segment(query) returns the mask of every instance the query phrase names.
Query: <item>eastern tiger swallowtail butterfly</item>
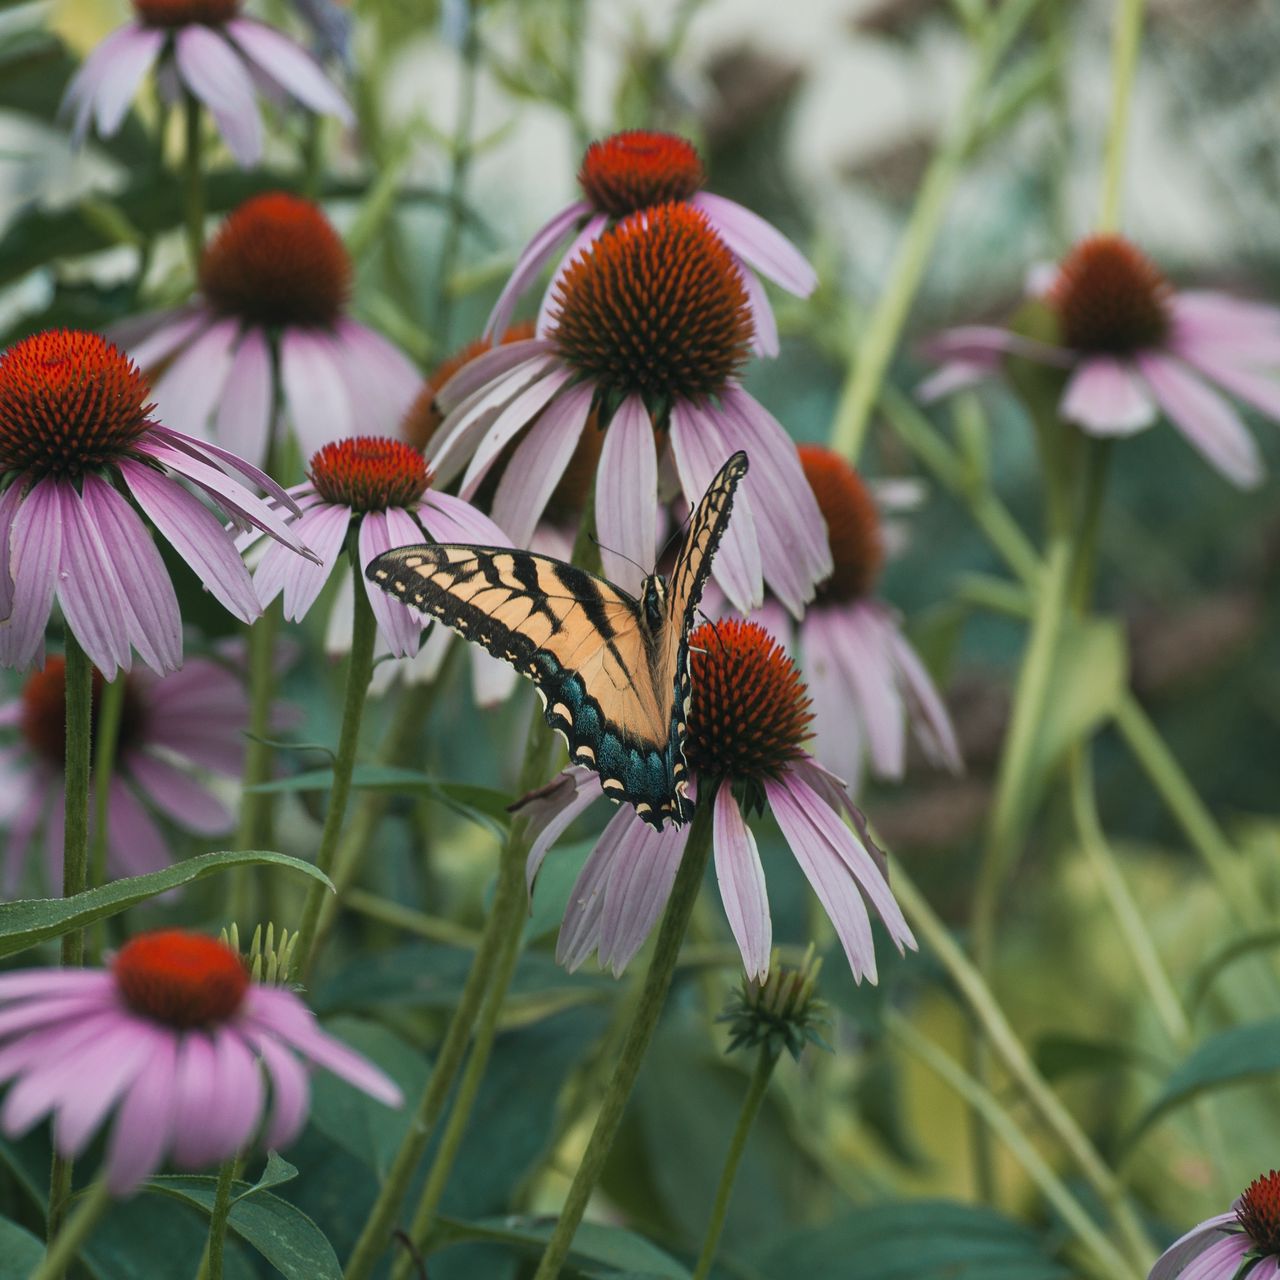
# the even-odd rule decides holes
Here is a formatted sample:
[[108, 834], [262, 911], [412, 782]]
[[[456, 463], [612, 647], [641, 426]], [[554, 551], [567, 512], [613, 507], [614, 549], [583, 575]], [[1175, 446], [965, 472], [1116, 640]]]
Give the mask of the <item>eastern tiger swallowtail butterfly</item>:
[[375, 557], [366, 575], [385, 591], [477, 643], [536, 683], [549, 725], [566, 739], [573, 762], [595, 769], [609, 798], [631, 802], [641, 818], [656, 828], [688, 822], [693, 812], [683, 751], [690, 692], [689, 638], [700, 596], [731, 511], [735, 489], [749, 468], [746, 453], [736, 452], [721, 468], [694, 512], [669, 581], [657, 573], [644, 578], [638, 600], [615, 585], [570, 564], [527, 551], [467, 545], [427, 544], [406, 546]]

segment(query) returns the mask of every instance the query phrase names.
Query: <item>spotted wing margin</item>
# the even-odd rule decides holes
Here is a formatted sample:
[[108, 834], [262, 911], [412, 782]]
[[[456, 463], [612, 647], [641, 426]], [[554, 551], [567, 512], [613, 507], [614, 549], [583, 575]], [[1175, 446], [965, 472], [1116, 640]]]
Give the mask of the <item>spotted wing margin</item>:
[[663, 697], [653, 683], [651, 660], [636, 600], [608, 582], [554, 558], [504, 548], [426, 543], [400, 548], [374, 558], [366, 576], [394, 597], [436, 619], [533, 680], [542, 697], [547, 723], [565, 737], [573, 760], [596, 770], [609, 797], [632, 802], [640, 816], [655, 826], [676, 813], [675, 784], [669, 765], [669, 722]]
[[668, 739], [672, 773], [676, 779], [681, 820], [687, 820], [693, 807], [683, 793], [687, 769], [683, 749], [690, 695], [689, 642], [702, 592], [730, 517], [736, 488], [749, 469], [747, 453], [740, 451], [731, 456], [716, 475], [695, 510], [668, 583], [666, 623], [655, 663], [654, 684], [660, 690], [671, 690]]

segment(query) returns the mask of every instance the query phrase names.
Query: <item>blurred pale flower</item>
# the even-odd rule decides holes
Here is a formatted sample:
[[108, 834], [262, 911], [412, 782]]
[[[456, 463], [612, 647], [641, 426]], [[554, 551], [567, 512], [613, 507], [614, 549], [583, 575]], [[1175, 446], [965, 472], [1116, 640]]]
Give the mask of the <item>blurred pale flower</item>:
[[1169, 1247], [1156, 1262], [1149, 1275], [1149, 1280], [1276, 1280], [1280, 1275], [1280, 1173], [1274, 1170], [1257, 1178], [1236, 1201], [1231, 1211], [1214, 1216], [1199, 1224]]

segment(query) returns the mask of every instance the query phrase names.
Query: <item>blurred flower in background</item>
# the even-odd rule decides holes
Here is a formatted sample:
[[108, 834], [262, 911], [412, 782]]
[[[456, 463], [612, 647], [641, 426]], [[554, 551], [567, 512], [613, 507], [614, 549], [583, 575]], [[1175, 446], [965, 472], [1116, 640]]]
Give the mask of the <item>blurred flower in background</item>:
[[778, 353], [778, 334], [771, 307], [756, 272], [795, 295], [807, 298], [817, 285], [816, 273], [797, 248], [773, 226], [736, 202], [702, 190], [706, 180], [701, 159], [692, 144], [677, 135], [632, 129], [590, 144], [577, 176], [585, 198], [566, 206], [537, 231], [520, 256], [490, 316], [485, 337], [502, 336], [521, 297], [574, 230], [578, 233], [560, 262], [540, 306], [536, 332], [542, 337], [552, 327], [557, 288], [570, 264], [614, 222], [662, 204], [680, 201], [701, 210], [737, 260], [752, 314], [751, 348], [758, 354], [772, 356]]
[[211, 438], [260, 465], [266, 464], [280, 404], [305, 456], [358, 430], [373, 433], [394, 431], [422, 384], [419, 372], [397, 346], [347, 315], [354, 268], [346, 248], [318, 205], [284, 192], [273, 192], [248, 199], [231, 213], [205, 249], [200, 269], [200, 297], [191, 304], [124, 323], [115, 332], [141, 367], [157, 370], [154, 390], [162, 418], [196, 436]]
[[1280, 309], [1218, 293], [1175, 291], [1140, 250], [1119, 236], [1098, 235], [1080, 242], [1057, 268], [1033, 273], [1033, 292], [1046, 303], [1057, 325], [1056, 341], [1048, 344], [1000, 327], [968, 326], [945, 332], [927, 344], [929, 354], [945, 363], [919, 389], [923, 398], [932, 399], [996, 373], [1005, 355], [1016, 355], [1069, 371], [1058, 411], [1094, 437], [1127, 436], [1151, 426], [1162, 412], [1188, 442], [1231, 482], [1246, 489], [1262, 482], [1263, 464], [1255, 442], [1234, 408], [1214, 387], [1227, 392], [1271, 418], [1280, 421]]
[[[217, 661], [196, 657], [179, 671], [161, 678], [141, 669], [125, 676], [113, 771], [108, 792], [106, 843], [108, 872], [114, 876], [137, 875], [159, 869], [173, 860], [169, 843], [156, 813], [181, 831], [208, 837], [223, 835], [234, 827], [234, 814], [200, 779], [202, 773], [225, 778], [241, 776], [249, 714], [248, 698], [240, 679]], [[17, 738], [0, 747], [0, 824], [6, 828], [3, 881], [7, 898], [18, 892], [31, 846], [42, 837], [47, 887], [62, 882], [65, 736], [65, 662], [61, 656], [50, 656], [42, 671], [30, 675], [18, 697], [0, 704], [0, 729], [17, 730]], [[99, 725], [103, 683], [100, 673], [94, 671], [93, 723]]]
[[117, 30], [90, 53], [67, 88], [61, 110], [72, 117], [73, 140], [83, 142], [92, 121], [103, 138], [116, 134], [144, 77], [158, 63], [157, 83], [164, 100], [172, 105], [188, 93], [209, 109], [236, 160], [245, 168], [255, 165], [263, 153], [263, 131], [256, 99], [260, 91], [273, 98], [290, 98], [314, 113], [335, 116], [348, 126], [355, 121], [349, 105], [312, 57], [291, 39], [263, 22], [241, 16], [241, 0], [132, 0], [136, 19]]
[[1148, 1280], [1276, 1280], [1280, 1275], [1280, 1173], [1273, 1171], [1254, 1180], [1235, 1203], [1231, 1211], [1216, 1215], [1199, 1224], [1169, 1247], [1151, 1270]]

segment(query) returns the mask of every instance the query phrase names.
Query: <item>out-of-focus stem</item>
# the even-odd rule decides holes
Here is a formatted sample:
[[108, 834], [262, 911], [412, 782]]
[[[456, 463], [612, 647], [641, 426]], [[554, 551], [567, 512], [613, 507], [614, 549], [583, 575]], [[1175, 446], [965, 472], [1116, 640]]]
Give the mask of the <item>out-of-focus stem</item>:
[[1119, 0], [1116, 11], [1112, 48], [1112, 96], [1104, 165], [1103, 186], [1098, 228], [1102, 232], [1114, 232], [1119, 224], [1123, 178], [1131, 97], [1140, 45], [1145, 0]]
[[[119, 671], [115, 680], [103, 685], [97, 707], [97, 726], [93, 734], [94, 756], [92, 768], [94, 815], [90, 848], [87, 887], [96, 887], [106, 882], [107, 869], [108, 822], [110, 787], [115, 766], [120, 725], [124, 706], [126, 674]], [[93, 927], [90, 939], [90, 955], [94, 959], [101, 955], [106, 939], [106, 921], [100, 921]]]
[[205, 200], [201, 140], [201, 105], [199, 99], [188, 90], [184, 98], [184, 141], [183, 164], [185, 227], [189, 259], [193, 274], [198, 276], [204, 245]]

